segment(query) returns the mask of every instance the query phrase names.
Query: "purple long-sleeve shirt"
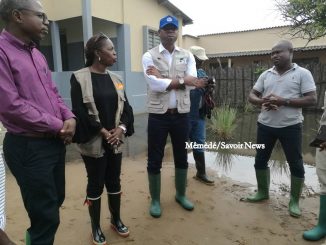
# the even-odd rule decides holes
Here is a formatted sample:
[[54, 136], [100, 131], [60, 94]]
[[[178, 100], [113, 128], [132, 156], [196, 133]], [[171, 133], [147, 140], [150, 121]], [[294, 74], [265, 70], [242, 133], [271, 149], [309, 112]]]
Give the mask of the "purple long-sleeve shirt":
[[53, 81], [45, 58], [37, 48], [33, 45], [28, 46], [5, 30], [0, 33], [0, 120], [8, 131], [12, 133], [25, 133], [40, 132], [56, 134], [62, 129], [64, 120], [74, 117], [73, 113], [69, 109], [64, 103], [57, 90]]

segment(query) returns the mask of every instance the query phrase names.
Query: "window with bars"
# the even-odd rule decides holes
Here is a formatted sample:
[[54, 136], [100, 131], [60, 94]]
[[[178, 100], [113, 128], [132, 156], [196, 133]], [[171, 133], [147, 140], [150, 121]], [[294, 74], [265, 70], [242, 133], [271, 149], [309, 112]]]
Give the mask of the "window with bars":
[[159, 39], [158, 31], [153, 28], [152, 28], [148, 26], [143, 26], [143, 53], [144, 53], [149, 50], [156, 46], [158, 46], [160, 43], [160, 37]]
[[160, 38], [157, 31], [153, 31], [155, 30], [148, 29], [148, 49], [151, 49], [160, 44]]

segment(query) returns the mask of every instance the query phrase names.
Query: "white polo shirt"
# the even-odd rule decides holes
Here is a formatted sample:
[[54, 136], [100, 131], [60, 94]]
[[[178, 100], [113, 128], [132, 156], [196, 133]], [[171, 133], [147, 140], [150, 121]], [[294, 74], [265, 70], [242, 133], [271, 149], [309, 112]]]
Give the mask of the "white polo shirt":
[[[266, 71], [261, 74], [253, 88], [255, 90], [261, 93], [263, 97], [267, 96], [272, 93], [283, 98], [288, 99], [294, 99], [298, 98], [303, 97], [303, 94], [316, 90], [315, 82], [312, 76], [311, 72], [306, 69], [301, 67], [294, 63], [292, 68], [280, 76], [274, 67]], [[285, 106], [281, 106], [276, 110], [269, 110], [271, 111], [262, 110], [258, 118], [258, 122], [270, 127], [279, 128], [285, 127], [297, 124], [303, 122], [302, 108], [297, 108]]]

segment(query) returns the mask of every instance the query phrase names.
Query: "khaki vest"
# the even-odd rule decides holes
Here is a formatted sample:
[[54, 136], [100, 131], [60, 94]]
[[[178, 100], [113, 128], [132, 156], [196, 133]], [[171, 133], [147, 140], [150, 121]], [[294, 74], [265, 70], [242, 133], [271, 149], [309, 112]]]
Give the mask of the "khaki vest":
[[[94, 100], [93, 94], [93, 90], [91, 77], [91, 73], [88, 67], [87, 67], [74, 72], [77, 81], [80, 85], [83, 98], [83, 102], [86, 106], [88, 110], [88, 114], [94, 116], [96, 121], [100, 122], [98, 114], [99, 114]], [[99, 134], [89, 141], [89, 142], [81, 144], [77, 144], [77, 148], [79, 152], [83, 155], [97, 158], [102, 157], [104, 153], [104, 149], [102, 145], [102, 136], [99, 132]], [[117, 111], [115, 117], [115, 122], [116, 128], [119, 124], [120, 120], [123, 110], [125, 100], [124, 91], [124, 86], [120, 77], [112, 72], [107, 71], [111, 78], [115, 86], [118, 96], [118, 106]]]
[[[148, 51], [151, 54], [154, 65], [157, 67], [163, 77], [172, 79], [175, 78], [181, 78], [185, 77], [185, 73], [187, 69], [187, 64], [189, 57], [189, 52], [183, 49], [175, 50], [172, 60], [171, 67], [169, 67], [168, 61], [164, 57], [159, 51], [159, 46], [158, 46]], [[169, 99], [170, 95], [169, 91], [161, 92], [155, 92], [150, 90], [149, 86], [147, 86], [148, 94], [148, 99], [147, 104], [149, 113], [163, 114], [167, 111], [169, 103]], [[191, 87], [187, 86], [185, 90], [176, 90], [177, 108], [179, 113], [188, 113], [190, 110], [190, 91]]]

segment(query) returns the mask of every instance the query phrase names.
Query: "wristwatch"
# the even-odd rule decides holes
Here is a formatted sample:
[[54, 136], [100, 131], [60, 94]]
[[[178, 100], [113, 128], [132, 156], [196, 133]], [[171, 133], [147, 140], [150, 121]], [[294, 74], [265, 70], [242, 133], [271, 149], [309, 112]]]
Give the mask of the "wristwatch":
[[127, 132], [126, 126], [124, 124], [120, 124], [118, 127], [122, 129], [124, 134]]
[[289, 106], [290, 104], [290, 99], [286, 99], [285, 102], [285, 106]]
[[179, 78], [179, 81], [178, 79], [180, 87], [181, 89], [185, 89], [184, 79], [183, 78]]

